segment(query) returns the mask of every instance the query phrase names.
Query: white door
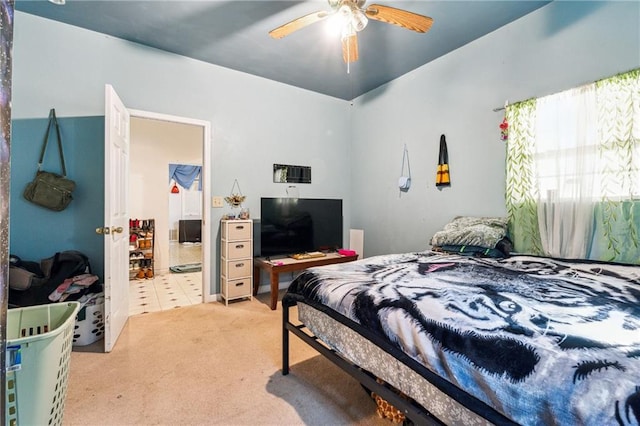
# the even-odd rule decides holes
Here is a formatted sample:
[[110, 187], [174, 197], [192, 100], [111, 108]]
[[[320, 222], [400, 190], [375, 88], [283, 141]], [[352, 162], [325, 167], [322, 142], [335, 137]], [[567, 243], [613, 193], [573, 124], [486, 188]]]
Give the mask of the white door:
[[202, 206], [203, 202], [202, 197], [202, 192], [198, 190], [199, 181], [200, 177], [192, 183], [192, 187], [181, 192], [181, 196], [182, 217], [186, 219], [202, 219]]
[[129, 313], [129, 294], [128, 257], [129, 235], [128, 190], [130, 138], [130, 114], [116, 93], [111, 85], [105, 85], [105, 218], [104, 231], [105, 235], [104, 256], [105, 318], [105, 352], [110, 352], [115, 344], [128, 319]]

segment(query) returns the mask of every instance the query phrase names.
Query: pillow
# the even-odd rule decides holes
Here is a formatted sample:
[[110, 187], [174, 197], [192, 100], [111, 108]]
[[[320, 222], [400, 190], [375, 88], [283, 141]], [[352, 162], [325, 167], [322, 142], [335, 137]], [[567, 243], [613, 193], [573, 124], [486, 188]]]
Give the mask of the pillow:
[[477, 246], [459, 245], [452, 245], [436, 246], [431, 249], [433, 250], [448, 253], [479, 257], [502, 258], [508, 257], [512, 249], [511, 241], [506, 236], [497, 244], [495, 248], [490, 248]]
[[456, 254], [468, 256], [480, 257], [503, 258], [505, 257], [505, 254], [500, 251], [496, 249], [490, 248], [485, 248], [477, 246], [453, 245], [447, 245], [439, 247], [434, 247], [433, 250], [452, 254]]
[[501, 240], [507, 236], [507, 218], [493, 217], [473, 217], [463, 216], [454, 218], [454, 220], [445, 225], [443, 229], [435, 233], [431, 240], [431, 245], [436, 247], [451, 246], [468, 246], [479, 247], [485, 249], [494, 249]]
[[496, 244], [495, 249], [500, 251], [506, 255], [504, 256], [509, 256], [512, 251], [513, 253], [513, 244], [511, 240], [507, 237], [506, 236], [503, 238]]

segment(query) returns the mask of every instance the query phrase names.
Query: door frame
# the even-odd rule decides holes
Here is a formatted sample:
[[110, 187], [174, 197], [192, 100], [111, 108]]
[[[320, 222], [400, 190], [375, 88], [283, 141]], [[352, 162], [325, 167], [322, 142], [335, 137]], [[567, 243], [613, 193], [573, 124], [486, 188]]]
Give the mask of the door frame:
[[211, 289], [211, 222], [211, 209], [208, 200], [211, 200], [211, 184], [212, 168], [211, 163], [212, 141], [212, 131], [210, 122], [202, 120], [135, 109], [128, 109], [132, 118], [142, 118], [196, 126], [201, 127], [203, 131], [203, 139], [202, 144], [203, 148], [202, 179], [202, 256], [202, 288], [203, 302], [207, 303], [215, 300], [216, 298]]

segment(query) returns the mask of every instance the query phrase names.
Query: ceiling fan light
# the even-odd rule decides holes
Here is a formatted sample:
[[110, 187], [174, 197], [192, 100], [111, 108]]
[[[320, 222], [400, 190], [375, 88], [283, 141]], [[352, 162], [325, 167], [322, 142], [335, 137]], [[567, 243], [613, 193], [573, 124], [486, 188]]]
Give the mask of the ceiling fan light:
[[351, 20], [350, 20], [346, 22], [345, 22], [341, 30], [341, 39], [349, 38], [350, 37], [356, 35], [356, 30], [352, 24]]
[[352, 15], [351, 8], [345, 4], [343, 4], [338, 10], [338, 14], [346, 19], [349, 19], [351, 16]]
[[351, 24], [355, 31], [361, 31], [367, 26], [368, 20], [364, 13], [362, 11], [358, 10], [354, 10], [351, 19]]
[[327, 18], [327, 23], [325, 27], [328, 34], [332, 36], [341, 36], [345, 24], [344, 20], [342, 16], [338, 14], [333, 14], [328, 20]]

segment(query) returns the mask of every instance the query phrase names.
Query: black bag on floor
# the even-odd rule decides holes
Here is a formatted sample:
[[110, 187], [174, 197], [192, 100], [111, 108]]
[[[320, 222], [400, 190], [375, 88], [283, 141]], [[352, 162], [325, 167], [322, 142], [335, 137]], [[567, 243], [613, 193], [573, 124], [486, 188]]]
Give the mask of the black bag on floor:
[[[56, 253], [53, 257], [41, 260], [41, 269], [46, 281], [41, 286], [32, 286], [25, 290], [17, 290], [10, 288], [9, 295], [9, 303], [10, 307], [21, 307], [46, 304], [51, 303], [48, 297], [64, 280], [85, 273], [90, 273], [90, 265], [88, 257], [79, 251], [71, 250]], [[69, 301], [76, 300], [85, 294], [101, 291], [102, 284], [97, 283], [90, 286], [83, 292], [71, 295], [67, 300]]]

